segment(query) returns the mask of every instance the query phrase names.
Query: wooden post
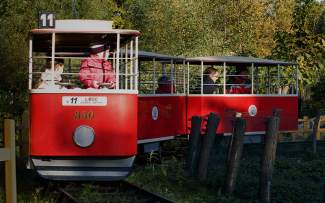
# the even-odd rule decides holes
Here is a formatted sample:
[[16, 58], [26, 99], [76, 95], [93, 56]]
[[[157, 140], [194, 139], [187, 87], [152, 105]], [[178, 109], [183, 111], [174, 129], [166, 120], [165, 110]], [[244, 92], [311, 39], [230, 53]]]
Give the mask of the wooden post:
[[274, 116], [275, 117], [280, 118], [282, 110], [278, 109], [275, 109]]
[[240, 162], [245, 132], [246, 124], [246, 118], [242, 118], [238, 117], [235, 120], [234, 126], [233, 139], [230, 155], [225, 182], [224, 188], [224, 192], [227, 194], [232, 195], [234, 190], [237, 173]]
[[191, 122], [191, 129], [189, 139], [189, 145], [187, 158], [186, 165], [185, 169], [190, 177], [194, 176], [195, 171], [196, 169], [196, 165], [199, 153], [198, 149], [198, 145], [197, 147], [199, 141], [200, 133], [202, 121], [203, 117], [193, 116]]
[[216, 113], [211, 112], [209, 118], [207, 122], [206, 132], [203, 138], [202, 146], [200, 152], [199, 158], [197, 166], [196, 175], [197, 176], [199, 180], [204, 180], [206, 176], [206, 173], [208, 165], [210, 154], [216, 134], [220, 119], [219, 117], [218, 119], [218, 114]]
[[266, 135], [264, 148], [261, 160], [261, 165], [260, 178], [258, 190], [258, 197], [260, 201], [265, 202], [269, 202], [270, 200], [270, 190], [273, 171], [274, 166], [274, 162], [276, 154], [277, 142], [278, 138], [277, 138], [279, 131], [280, 118], [276, 117], [267, 117]]
[[10, 151], [9, 160], [5, 162], [5, 177], [6, 197], [6, 203], [13, 203], [17, 202], [16, 180], [16, 167], [15, 146], [15, 121], [12, 119], [5, 119], [4, 122], [4, 146], [5, 148], [9, 148]]
[[291, 132], [291, 141], [295, 141], [295, 132]]
[[308, 138], [308, 131], [307, 133], [308, 127], [308, 116], [304, 116], [303, 118], [305, 121], [303, 123], [303, 129], [305, 130], [303, 134], [303, 136], [304, 140]]
[[279, 133], [278, 141], [281, 142], [283, 142], [283, 133]]
[[322, 113], [322, 109], [318, 109], [317, 112], [314, 123], [313, 128], [313, 144], [312, 148], [314, 153], [316, 152], [316, 146], [317, 138], [317, 134], [319, 123], [320, 117]]

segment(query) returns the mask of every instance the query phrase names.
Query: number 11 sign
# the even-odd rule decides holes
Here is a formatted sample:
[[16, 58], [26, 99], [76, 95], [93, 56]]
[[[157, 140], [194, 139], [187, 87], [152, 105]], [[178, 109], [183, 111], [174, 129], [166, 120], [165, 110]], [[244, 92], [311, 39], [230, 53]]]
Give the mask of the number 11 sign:
[[39, 11], [39, 24], [38, 22], [39, 26], [38, 25], [39, 29], [46, 28], [55, 28], [55, 23], [56, 13], [54, 12], [47, 12]]

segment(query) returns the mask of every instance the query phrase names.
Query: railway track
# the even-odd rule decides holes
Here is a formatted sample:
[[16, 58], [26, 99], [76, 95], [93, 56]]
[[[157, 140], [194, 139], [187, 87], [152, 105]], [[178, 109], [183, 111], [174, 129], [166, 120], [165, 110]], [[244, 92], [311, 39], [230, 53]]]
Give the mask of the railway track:
[[[124, 181], [108, 182], [75, 182], [71, 184], [77, 187], [72, 187], [67, 184], [72, 182], [58, 181], [49, 181], [53, 183], [51, 187], [46, 189], [47, 192], [51, 191], [56, 192], [60, 191], [61, 193], [59, 197], [57, 202], [62, 203], [95, 203], [99, 202], [101, 203], [108, 202], [112, 203], [114, 202], [118, 203], [122, 202], [143, 203], [174, 203], [174, 201], [168, 199], [138, 186], [131, 183], [123, 180]], [[49, 185], [48, 181], [44, 179], [45, 180], [38, 180], [36, 184], [40, 187], [44, 188]]]

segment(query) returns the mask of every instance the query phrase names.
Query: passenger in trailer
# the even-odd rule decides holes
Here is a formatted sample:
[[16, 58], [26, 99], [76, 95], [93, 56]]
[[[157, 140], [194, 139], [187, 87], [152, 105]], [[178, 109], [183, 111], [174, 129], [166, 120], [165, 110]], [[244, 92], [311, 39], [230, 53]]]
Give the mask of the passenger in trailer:
[[[155, 92], [157, 94], [170, 94], [171, 92], [171, 84], [170, 77], [169, 77], [165, 75], [164, 75], [160, 77], [159, 76], [158, 82], [158, 86], [159, 86]], [[173, 87], [173, 93], [176, 93], [176, 89], [174, 84]]]
[[56, 81], [57, 82], [63, 81], [62, 80], [61, 74], [63, 73], [64, 65], [64, 60], [62, 59], [55, 59], [54, 62], [54, 81], [52, 81], [52, 61], [50, 60], [47, 61], [42, 71], [45, 72], [41, 74], [41, 76], [34, 86], [34, 89], [59, 89], [62, 87], [59, 85], [55, 85]]
[[110, 47], [105, 40], [99, 39], [101, 40], [94, 40], [90, 45], [90, 52], [91, 54], [89, 58], [83, 59], [81, 63], [81, 67], [79, 73], [79, 80], [83, 85], [82, 89], [92, 88], [99, 89], [103, 88], [97, 83], [114, 83], [108, 88], [114, 88], [116, 84], [116, 78], [114, 73], [112, 69], [111, 63], [107, 61], [109, 54]]
[[[217, 81], [219, 73], [218, 70], [212, 67], [208, 67], [204, 70], [203, 75], [203, 94], [217, 94], [218, 92], [218, 85], [215, 84], [216, 80]], [[195, 88], [195, 93], [200, 94], [201, 92], [201, 84]]]
[[236, 67], [236, 71], [235, 75], [237, 76], [232, 76], [227, 80], [226, 85], [226, 89], [228, 94], [251, 94], [252, 86], [252, 81], [248, 79], [248, 70], [246, 66], [244, 65], [239, 65], [237, 66]]

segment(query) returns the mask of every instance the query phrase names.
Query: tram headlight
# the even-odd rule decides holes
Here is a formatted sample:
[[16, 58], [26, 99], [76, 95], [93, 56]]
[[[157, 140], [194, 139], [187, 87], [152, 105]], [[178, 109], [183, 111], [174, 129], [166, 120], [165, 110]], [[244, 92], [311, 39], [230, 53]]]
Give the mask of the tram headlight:
[[76, 128], [73, 134], [73, 139], [76, 145], [77, 145], [80, 147], [88, 147], [93, 143], [95, 138], [95, 134], [94, 130], [90, 127], [85, 125], [81, 126], [78, 126], [80, 127]]

